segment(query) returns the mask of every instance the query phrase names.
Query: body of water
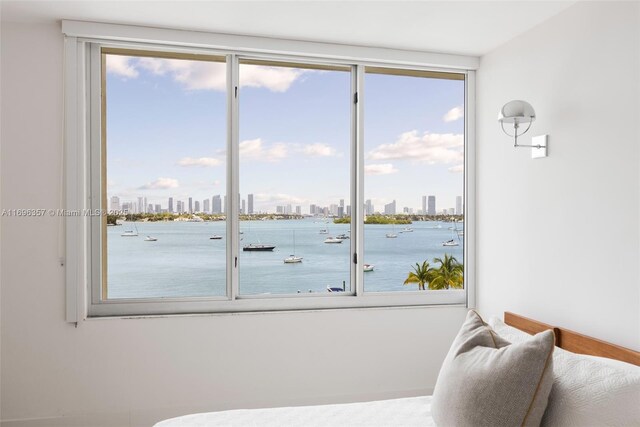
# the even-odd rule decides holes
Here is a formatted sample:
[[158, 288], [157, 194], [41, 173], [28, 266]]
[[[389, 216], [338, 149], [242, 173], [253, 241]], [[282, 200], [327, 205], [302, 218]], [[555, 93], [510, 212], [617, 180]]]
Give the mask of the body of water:
[[[137, 298], [189, 296], [224, 296], [226, 287], [226, 223], [220, 222], [137, 222], [108, 228], [108, 298]], [[309, 218], [298, 220], [241, 221], [241, 247], [253, 242], [276, 245], [273, 252], [239, 252], [240, 294], [288, 294], [300, 292], [326, 292], [327, 286], [350, 289], [351, 239], [346, 239], [340, 245], [323, 243], [327, 237], [342, 234], [349, 236], [349, 224], [335, 224], [317, 219]], [[408, 225], [414, 232], [401, 232], [405, 225], [365, 225], [365, 254], [360, 255], [362, 262], [375, 265], [374, 271], [365, 273], [365, 291], [404, 291], [417, 290], [417, 285], [402, 285], [415, 262], [429, 261], [448, 253], [463, 262], [463, 237], [459, 238], [459, 246], [443, 247], [442, 242], [452, 239], [458, 242], [457, 232], [449, 229], [454, 224], [423, 221]], [[283, 259], [294, 253], [304, 258], [301, 263], [285, 264]], [[137, 228], [139, 236], [135, 237], [121, 237], [122, 232]], [[147, 235], [155, 237], [158, 241], [144, 241]], [[220, 240], [208, 239], [215, 234], [222, 236]], [[397, 234], [397, 238], [386, 238], [387, 233]], [[330, 234], [320, 234], [321, 229], [326, 229]]]

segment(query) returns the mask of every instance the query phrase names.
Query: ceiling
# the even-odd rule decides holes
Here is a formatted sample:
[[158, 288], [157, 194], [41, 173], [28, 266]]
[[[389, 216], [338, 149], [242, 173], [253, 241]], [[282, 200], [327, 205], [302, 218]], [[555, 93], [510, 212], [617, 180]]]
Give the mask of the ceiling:
[[49, 22], [67, 19], [129, 24], [234, 34], [262, 36], [357, 45], [461, 54], [481, 56], [571, 6], [574, 1], [265, 1], [17, 1], [4, 1], [2, 3], [2, 21]]

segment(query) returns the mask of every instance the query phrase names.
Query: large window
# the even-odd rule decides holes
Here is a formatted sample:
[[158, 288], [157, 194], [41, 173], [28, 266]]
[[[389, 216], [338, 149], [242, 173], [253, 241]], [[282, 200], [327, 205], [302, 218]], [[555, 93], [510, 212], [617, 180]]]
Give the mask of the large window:
[[468, 72], [436, 71], [416, 67], [388, 66], [337, 59], [267, 55], [204, 49], [194, 50], [82, 42], [86, 56], [77, 59], [86, 80], [86, 120], [80, 114], [81, 129], [86, 129], [86, 156], [86, 186], [70, 186], [71, 201], [109, 214], [70, 222], [71, 236], [86, 240], [86, 246], [70, 246], [85, 262], [76, 271], [87, 271], [89, 316], [276, 310], [467, 303], [468, 281], [464, 273], [469, 256], [465, 210], [466, 113], [469, 85]]

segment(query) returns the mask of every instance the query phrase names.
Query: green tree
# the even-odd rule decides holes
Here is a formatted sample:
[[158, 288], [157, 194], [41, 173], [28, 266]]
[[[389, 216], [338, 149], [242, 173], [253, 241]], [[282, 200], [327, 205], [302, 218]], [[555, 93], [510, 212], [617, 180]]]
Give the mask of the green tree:
[[[414, 268], [413, 266], [414, 271], [409, 273], [407, 278], [404, 282], [404, 285], [415, 283], [418, 283], [419, 290], [425, 290], [425, 285], [431, 281], [433, 277], [433, 270], [427, 261], [424, 261], [421, 266], [418, 262]], [[429, 284], [429, 289], [432, 286]]]
[[439, 263], [440, 267], [432, 269], [432, 274], [431, 279], [429, 282], [429, 289], [435, 290], [448, 289], [462, 289], [464, 285], [464, 271], [463, 264], [459, 263], [455, 257], [445, 254], [444, 259], [438, 258], [434, 258], [434, 263]]

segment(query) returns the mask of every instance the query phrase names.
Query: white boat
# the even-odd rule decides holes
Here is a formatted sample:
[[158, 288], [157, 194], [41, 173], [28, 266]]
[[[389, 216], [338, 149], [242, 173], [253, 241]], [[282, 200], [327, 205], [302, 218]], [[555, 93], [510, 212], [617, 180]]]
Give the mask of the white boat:
[[157, 241], [158, 239], [154, 237], [150, 236], [148, 236], [143, 240], [146, 241]]
[[415, 231], [410, 227], [406, 227], [400, 231], [403, 233], [412, 232]]
[[286, 263], [301, 263], [303, 258], [295, 255], [295, 231], [293, 231], [293, 254], [283, 260], [285, 264]]
[[350, 239], [350, 237], [345, 234], [339, 234], [341, 235], [337, 235], [336, 238], [339, 239], [343, 240]]
[[319, 234], [328, 234], [328, 230], [326, 229], [321, 229], [319, 232]]
[[393, 233], [387, 233], [386, 236], [386, 238], [397, 238], [398, 236], [397, 234]]
[[365, 272], [369, 272], [374, 270], [375, 266], [376, 265], [368, 264], [364, 264], [363, 267], [363, 271]]
[[452, 239], [442, 243], [442, 246], [459, 246], [459, 243]]
[[126, 230], [120, 235], [123, 237], [136, 237], [138, 236], [138, 232], [137, 227], [134, 223], [134, 226], [135, 230]]
[[215, 234], [209, 237], [211, 238], [208, 239], [214, 240], [218, 240], [222, 239], [222, 236], [221, 235], [217, 235]]
[[343, 240], [336, 238], [332, 237], [328, 237], [328, 238], [324, 240], [324, 243], [342, 243], [343, 241]]

